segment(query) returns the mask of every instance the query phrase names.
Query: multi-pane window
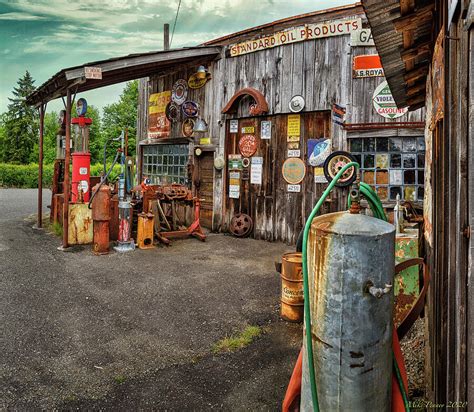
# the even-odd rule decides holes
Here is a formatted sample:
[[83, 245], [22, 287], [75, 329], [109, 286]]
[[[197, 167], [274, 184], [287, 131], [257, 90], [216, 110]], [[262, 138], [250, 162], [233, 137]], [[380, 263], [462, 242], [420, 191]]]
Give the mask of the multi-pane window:
[[422, 202], [424, 193], [424, 176], [425, 148], [424, 137], [368, 137], [364, 138], [349, 138], [351, 153], [355, 156], [361, 167], [361, 180], [373, 187], [382, 201], [394, 201], [399, 193], [401, 199], [418, 202]]
[[150, 145], [142, 146], [143, 150], [143, 176], [150, 178], [152, 184], [170, 184], [174, 183], [181, 184], [187, 184], [187, 178], [188, 150], [188, 144], [161, 144], [157, 145]]

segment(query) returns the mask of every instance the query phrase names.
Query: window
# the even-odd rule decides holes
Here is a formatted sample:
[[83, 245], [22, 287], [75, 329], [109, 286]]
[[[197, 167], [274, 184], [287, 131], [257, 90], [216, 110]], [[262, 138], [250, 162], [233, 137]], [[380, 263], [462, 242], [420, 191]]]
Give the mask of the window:
[[157, 145], [150, 145], [142, 146], [143, 150], [143, 176], [150, 178], [152, 184], [170, 184], [174, 183], [181, 184], [187, 184], [187, 178], [188, 150], [188, 144], [161, 144]]
[[424, 162], [425, 154], [424, 137], [368, 137], [364, 138], [349, 138], [351, 152], [355, 157], [361, 166], [361, 180], [372, 186], [382, 201], [395, 201], [398, 193], [403, 200], [422, 202], [424, 193]]

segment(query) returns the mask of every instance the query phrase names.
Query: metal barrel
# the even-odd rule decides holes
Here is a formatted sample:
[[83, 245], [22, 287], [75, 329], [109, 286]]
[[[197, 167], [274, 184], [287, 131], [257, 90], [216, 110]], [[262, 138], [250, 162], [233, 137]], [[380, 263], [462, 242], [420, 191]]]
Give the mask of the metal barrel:
[[[312, 223], [308, 243], [308, 273], [313, 352], [319, 407], [320, 411], [391, 411], [393, 289], [386, 285], [393, 285], [395, 228], [389, 223], [364, 215], [339, 212], [316, 217]], [[301, 411], [313, 411], [308, 367], [305, 329], [303, 343], [303, 367]]]
[[301, 322], [303, 318], [304, 304], [303, 289], [302, 266], [302, 254], [298, 252], [291, 253], [287, 253], [282, 256], [281, 277], [281, 317], [285, 320], [293, 322]]

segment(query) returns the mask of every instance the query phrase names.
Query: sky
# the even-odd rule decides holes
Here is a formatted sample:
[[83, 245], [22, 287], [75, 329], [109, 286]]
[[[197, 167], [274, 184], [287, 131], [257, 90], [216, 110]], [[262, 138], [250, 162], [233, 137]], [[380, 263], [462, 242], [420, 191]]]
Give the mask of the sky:
[[[7, 111], [8, 99], [18, 79], [28, 70], [34, 78], [37, 87], [61, 69], [99, 60], [136, 53], [163, 49], [163, 25], [168, 22], [172, 31], [179, 0], [0, 0], [0, 113]], [[171, 47], [175, 48], [195, 45], [220, 36], [282, 18], [312, 11], [354, 3], [356, 0], [182, 0]], [[124, 85], [120, 84], [81, 94], [88, 102], [100, 108], [117, 100]], [[62, 109], [61, 99], [48, 104], [48, 111]]]

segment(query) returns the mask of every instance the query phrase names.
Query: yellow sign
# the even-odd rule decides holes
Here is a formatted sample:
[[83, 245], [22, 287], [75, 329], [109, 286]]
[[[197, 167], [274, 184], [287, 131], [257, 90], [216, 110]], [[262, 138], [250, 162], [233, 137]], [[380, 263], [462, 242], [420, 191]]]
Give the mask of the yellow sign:
[[210, 145], [211, 143], [210, 137], [202, 137], [204, 138], [200, 138], [200, 145]]
[[333, 36], [346, 35], [362, 29], [362, 22], [361, 18], [349, 19], [337, 20], [306, 25], [289, 29], [256, 39], [236, 44], [230, 46], [230, 53], [231, 57], [288, 44], [309, 40]]
[[246, 127], [242, 127], [242, 134], [253, 134], [255, 132], [255, 128], [252, 126], [248, 126]]
[[301, 116], [298, 114], [289, 114], [288, 117], [288, 131], [287, 135], [289, 139], [290, 136], [296, 136], [299, 138], [296, 140], [292, 140], [288, 139], [289, 142], [294, 142], [300, 140], [300, 132]]
[[155, 93], [150, 95], [149, 98], [149, 114], [164, 113], [166, 109], [166, 105], [170, 102], [171, 98], [171, 91], [163, 91], [165, 92]]
[[188, 80], [188, 86], [193, 89], [196, 89], [200, 88], [204, 86], [208, 80], [208, 76], [200, 77], [200, 73], [196, 73], [192, 75], [191, 75], [189, 79]]

